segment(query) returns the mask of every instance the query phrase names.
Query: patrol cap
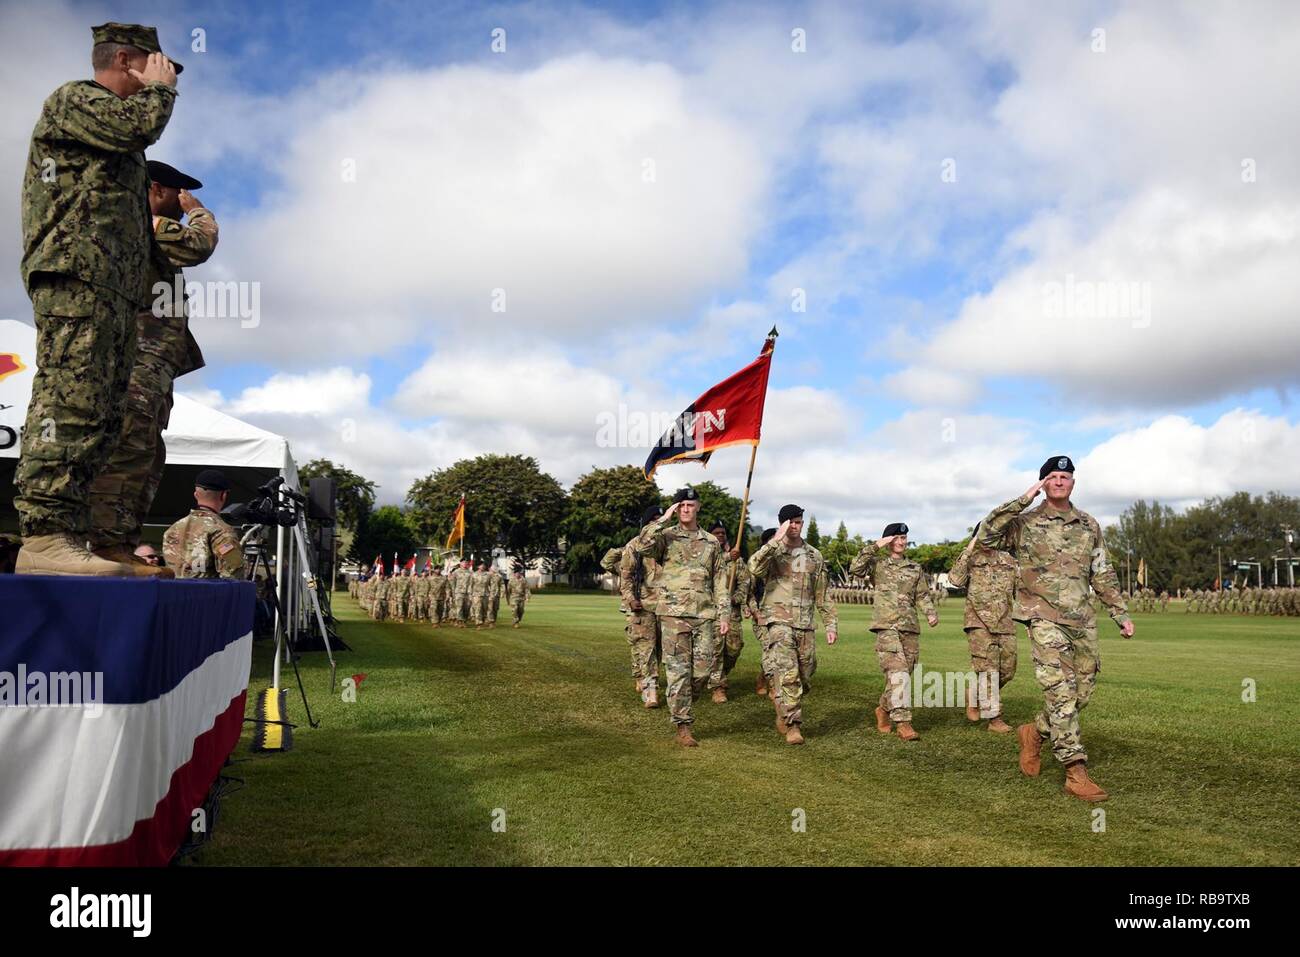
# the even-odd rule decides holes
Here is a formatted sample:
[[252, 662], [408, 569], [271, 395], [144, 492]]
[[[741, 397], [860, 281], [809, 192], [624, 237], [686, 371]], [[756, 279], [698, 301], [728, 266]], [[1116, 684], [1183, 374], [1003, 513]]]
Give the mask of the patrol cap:
[[1054, 471], [1061, 471], [1071, 473], [1075, 472], [1075, 466], [1069, 456], [1054, 456], [1045, 461], [1040, 468], [1039, 475], [1040, 480], [1045, 479], [1048, 474]]
[[179, 189], [194, 190], [201, 188], [203, 184], [198, 180], [181, 172], [168, 164], [150, 159], [146, 164], [150, 181], [166, 187]]
[[231, 488], [228, 479], [221, 471], [214, 469], [204, 469], [197, 474], [195, 481], [195, 486], [213, 491], [227, 491]]
[[882, 534], [882, 538], [888, 538], [908, 534], [908, 526], [904, 523], [893, 523], [886, 526]]
[[[155, 27], [114, 22], [108, 22], [92, 28], [93, 44], [112, 43], [128, 46], [150, 53], [162, 53]], [[183, 65], [172, 59], [172, 64], [177, 74], [183, 72]]]
[[641, 517], [642, 525], [648, 524], [662, 516], [664, 512], [662, 506], [656, 504], [648, 507], [644, 510]]
[[775, 535], [778, 529], [774, 528], [768, 528], [763, 530], [760, 537], [760, 544], [765, 544], [771, 540]]
[[674, 498], [674, 503], [688, 502], [698, 502], [699, 498], [698, 494], [694, 488], [690, 486], [686, 486], [675, 493]]
[[789, 520], [803, 517], [804, 511], [802, 508], [793, 504], [787, 504], [780, 509], [778, 515], [778, 520], [783, 523]]

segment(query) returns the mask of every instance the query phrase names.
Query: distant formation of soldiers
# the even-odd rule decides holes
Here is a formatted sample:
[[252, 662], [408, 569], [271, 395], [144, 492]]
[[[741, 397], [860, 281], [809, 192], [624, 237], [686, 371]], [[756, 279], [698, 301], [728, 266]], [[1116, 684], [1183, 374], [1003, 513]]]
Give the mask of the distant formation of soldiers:
[[349, 597], [356, 599], [369, 617], [375, 621], [426, 622], [438, 627], [444, 624], [462, 628], [472, 625], [477, 629], [495, 627], [500, 614], [501, 600], [504, 595], [512, 611], [512, 627], [519, 628], [530, 593], [521, 570], [516, 569], [507, 580], [483, 561], [475, 565], [467, 558], [444, 575], [442, 569], [428, 567], [418, 574], [405, 568], [390, 575], [375, 574], [350, 577], [348, 584]]
[[1265, 588], [1242, 586], [1226, 590], [1209, 588], [1191, 590], [1183, 593], [1184, 613], [1231, 614], [1270, 616], [1300, 616], [1300, 588], [1290, 587]]

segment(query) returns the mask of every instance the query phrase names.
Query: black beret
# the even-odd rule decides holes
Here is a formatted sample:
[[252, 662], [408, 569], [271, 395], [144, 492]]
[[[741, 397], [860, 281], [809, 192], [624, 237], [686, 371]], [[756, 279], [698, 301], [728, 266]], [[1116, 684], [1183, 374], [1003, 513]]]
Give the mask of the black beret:
[[679, 503], [689, 501], [699, 502], [698, 494], [693, 487], [687, 486], [677, 491], [674, 496], [674, 502]]
[[229, 481], [221, 471], [214, 469], [204, 469], [196, 475], [195, 485], [208, 490], [217, 491], [228, 491], [230, 487]]
[[201, 188], [203, 184], [198, 180], [181, 172], [168, 164], [150, 159], [146, 164], [150, 181], [163, 186], [179, 189], [194, 190]]
[[798, 506], [793, 504], [787, 504], [780, 509], [778, 515], [778, 521], [783, 523], [786, 521], [802, 517], [805, 511]]
[[723, 530], [725, 534], [727, 530], [726, 526], [719, 520], [716, 520], [706, 529], [711, 533], [719, 529]]
[[886, 526], [882, 534], [881, 538], [888, 538], [908, 534], [908, 526], [904, 523], [893, 523]]
[[771, 540], [775, 535], [778, 529], [774, 528], [768, 528], [763, 530], [760, 537], [760, 543], [765, 544]]
[[643, 526], [662, 516], [664, 511], [662, 507], [656, 504], [648, 507], [643, 511], [641, 519]]
[[1043, 463], [1039, 472], [1039, 480], [1045, 479], [1048, 474], [1054, 471], [1060, 471], [1072, 473], [1075, 471], [1075, 466], [1071, 459], [1067, 456], [1053, 456]]

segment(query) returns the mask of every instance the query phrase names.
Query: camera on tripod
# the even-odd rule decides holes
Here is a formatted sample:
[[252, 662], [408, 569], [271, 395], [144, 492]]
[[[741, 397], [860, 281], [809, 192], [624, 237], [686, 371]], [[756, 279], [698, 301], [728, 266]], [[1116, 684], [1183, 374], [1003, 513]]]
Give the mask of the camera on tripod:
[[284, 478], [279, 475], [256, 490], [255, 496], [249, 502], [230, 505], [224, 511], [223, 515], [232, 525], [277, 525], [288, 528], [298, 524], [300, 514], [306, 503], [306, 498], [302, 494], [284, 486]]

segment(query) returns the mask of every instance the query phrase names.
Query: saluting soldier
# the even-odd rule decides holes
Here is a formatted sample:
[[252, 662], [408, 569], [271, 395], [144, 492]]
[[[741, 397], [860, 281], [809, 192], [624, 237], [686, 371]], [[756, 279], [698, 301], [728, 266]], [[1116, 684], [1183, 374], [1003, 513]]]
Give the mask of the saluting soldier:
[[876, 634], [876, 653], [887, 684], [875, 712], [878, 732], [887, 734], [896, 729], [900, 740], [913, 741], [920, 737], [912, 725], [910, 677], [919, 657], [919, 628], [918, 608], [924, 611], [930, 628], [937, 626], [938, 620], [924, 572], [920, 565], [906, 557], [908, 526], [903, 523], [893, 523], [886, 526], [880, 539], [866, 544], [850, 565], [850, 573], [860, 577], [871, 571], [875, 586], [875, 601], [871, 630]]
[[[1041, 769], [1040, 751], [1044, 741], [1050, 739], [1053, 754], [1066, 770], [1065, 792], [1086, 801], [1103, 801], [1108, 794], [1087, 775], [1087, 755], [1081, 740], [1079, 714], [1091, 699], [1100, 665], [1095, 615], [1090, 593], [1097, 594], [1126, 639], [1135, 631], [1121, 596], [1118, 577], [1108, 561], [1101, 529], [1096, 519], [1072, 505], [1075, 465], [1067, 455], [1048, 459], [1040, 469], [1039, 480], [1020, 497], [994, 509], [980, 525], [979, 542], [989, 548], [1007, 541], [1018, 562], [1016, 619], [1026, 625], [1032, 648], [1036, 676], [1044, 694], [1044, 707], [1035, 721], [1018, 727], [1021, 772], [1036, 777]], [[1040, 506], [1028, 508], [1044, 489], [1048, 496]]]
[[749, 568], [755, 582], [762, 584], [762, 596], [755, 621], [762, 620], [763, 668], [775, 688], [776, 730], [791, 744], [804, 744], [802, 700], [811, 687], [811, 679], [816, 670], [816, 652], [814, 610], [819, 614], [826, 629], [828, 645], [836, 642], [838, 629], [837, 610], [827, 596], [828, 577], [824, 558], [818, 550], [802, 539], [803, 509], [793, 503], [782, 507], [778, 516], [781, 523], [773, 536], [750, 559]]
[[145, 300], [149, 255], [148, 178], [143, 151], [158, 140], [172, 113], [179, 65], [162, 55], [154, 27], [111, 22], [92, 28], [94, 79], [64, 83], [46, 99], [32, 134], [21, 195], [22, 278], [33, 305], [38, 362], [22, 437], [21, 456], [14, 475], [16, 509], [23, 543], [16, 560], [17, 574], [128, 576], [141, 566], [96, 557], [84, 544], [92, 531], [90, 487], [119, 443], [136, 348], [136, 311]]
[[688, 486], [676, 493], [673, 504], [662, 516], [644, 527], [632, 547], [636, 554], [657, 560], [660, 566], [655, 585], [656, 612], [660, 628], [662, 655], [667, 673], [669, 706], [679, 745], [694, 748], [698, 743], [692, 735], [693, 701], [704, 692], [718, 652], [718, 640], [730, 631], [730, 598], [727, 588], [725, 562], [716, 540], [697, 525], [699, 502], [698, 493]]

